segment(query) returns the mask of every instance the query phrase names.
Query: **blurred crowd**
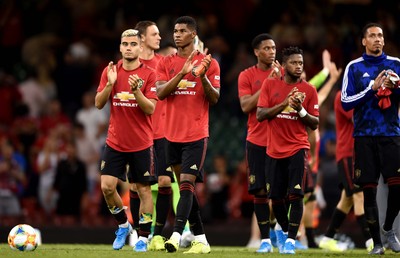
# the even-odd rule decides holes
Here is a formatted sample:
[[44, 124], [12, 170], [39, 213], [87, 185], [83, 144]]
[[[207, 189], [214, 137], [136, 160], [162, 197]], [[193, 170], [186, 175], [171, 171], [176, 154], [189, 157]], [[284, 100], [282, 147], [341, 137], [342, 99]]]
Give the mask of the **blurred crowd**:
[[[103, 225], [109, 214], [100, 191], [98, 165], [108, 126], [108, 109], [98, 110], [94, 107], [94, 99], [101, 72], [109, 61], [117, 61], [120, 55], [116, 51], [122, 30], [134, 27], [138, 20], [154, 20], [160, 29], [163, 46], [172, 43], [173, 21], [180, 15], [191, 15], [198, 20], [200, 37], [214, 58], [218, 59], [221, 66], [221, 102], [211, 109], [210, 128], [211, 133], [207, 171], [207, 181], [199, 191], [205, 222], [245, 217], [250, 218], [252, 213], [252, 198], [247, 194], [246, 167], [244, 160], [246, 115], [241, 112], [237, 94], [237, 77], [242, 70], [256, 63], [250, 44], [251, 38], [260, 33], [268, 31], [274, 38], [279, 50], [290, 45], [300, 46], [304, 51], [306, 73], [311, 77], [322, 68], [321, 54], [324, 49], [328, 49], [336, 66], [344, 68], [347, 63], [362, 52], [359, 35], [361, 27], [367, 21], [380, 22], [385, 28], [385, 51], [390, 55], [399, 56], [400, 37], [399, 18], [400, 3], [393, 3], [389, 6], [373, 0], [349, 1], [283, 1], [274, 4], [273, 8], [269, 1], [240, 0], [166, 1], [159, 4], [157, 11], [146, 1], [110, 0], [62, 0], [58, 1], [42, 0], [31, 1], [17, 0], [2, 0], [0, 4], [0, 218], [0, 224], [13, 224], [22, 219], [28, 223], [68, 225]], [[320, 109], [321, 153], [320, 172], [330, 177], [335, 173], [333, 97], [341, 85], [337, 86]], [[217, 127], [223, 127], [229, 125], [233, 128], [224, 128], [220, 135], [213, 134]], [[236, 131], [239, 137], [227, 138], [227, 131]], [[339, 190], [331, 183], [325, 189]], [[226, 148], [228, 142], [233, 143], [232, 148]]]

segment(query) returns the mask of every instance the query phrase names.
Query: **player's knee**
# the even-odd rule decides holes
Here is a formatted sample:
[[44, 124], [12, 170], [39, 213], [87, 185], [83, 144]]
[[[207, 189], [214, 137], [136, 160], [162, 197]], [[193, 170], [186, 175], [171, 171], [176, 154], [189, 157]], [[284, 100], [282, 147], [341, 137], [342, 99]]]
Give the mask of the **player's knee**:
[[137, 187], [135, 183], [131, 183], [133, 184], [130, 184], [130, 190], [136, 192], [137, 192]]
[[158, 179], [158, 186], [161, 187], [170, 187], [171, 185], [171, 178], [168, 176], [159, 176]]
[[101, 189], [104, 196], [109, 196], [113, 195], [116, 190], [112, 185], [108, 184], [106, 184], [102, 183], [101, 185]]
[[350, 209], [353, 205], [353, 200], [352, 198], [344, 197], [346, 198], [342, 198], [337, 205], [337, 208], [347, 214]]
[[358, 193], [354, 193], [352, 197], [354, 205], [361, 204], [363, 205], [364, 199], [364, 197], [363, 192], [356, 192]]

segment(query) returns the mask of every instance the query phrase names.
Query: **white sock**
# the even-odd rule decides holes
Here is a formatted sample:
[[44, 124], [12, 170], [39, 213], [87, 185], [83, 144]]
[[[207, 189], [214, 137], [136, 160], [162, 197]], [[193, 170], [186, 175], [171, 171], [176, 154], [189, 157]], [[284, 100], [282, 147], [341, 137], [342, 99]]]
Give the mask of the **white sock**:
[[295, 240], [290, 238], [287, 238], [286, 242], [290, 242], [294, 245], [295, 244]]
[[204, 234], [200, 234], [202, 235], [196, 235], [195, 237], [195, 241], [197, 241], [206, 245], [208, 245], [208, 240], [207, 242], [206, 235]]
[[122, 228], [128, 228], [129, 224], [129, 223], [127, 220], [125, 223], [121, 224], [119, 224], [119, 227]]
[[175, 238], [179, 240], [180, 242], [181, 238], [181, 234], [177, 232], [173, 232], [171, 236], [171, 238]]
[[148, 238], [147, 237], [139, 236], [138, 241], [142, 240], [143, 242], [147, 243], [148, 242]]
[[271, 246], [271, 242], [270, 238], [266, 239], [262, 239], [261, 242], [261, 243], [266, 242], [270, 244]]
[[275, 228], [275, 230], [282, 230], [281, 226], [278, 224], [280, 223], [276, 223]]

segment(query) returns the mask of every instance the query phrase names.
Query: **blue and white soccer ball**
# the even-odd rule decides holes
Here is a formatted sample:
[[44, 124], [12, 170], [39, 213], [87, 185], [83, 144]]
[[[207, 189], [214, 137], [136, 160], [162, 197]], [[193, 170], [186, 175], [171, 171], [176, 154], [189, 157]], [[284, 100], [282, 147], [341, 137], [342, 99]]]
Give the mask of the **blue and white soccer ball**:
[[13, 227], [9, 233], [8, 238], [8, 243], [11, 248], [11, 249], [15, 250], [24, 251], [33, 251], [37, 248], [38, 244], [38, 239], [36, 230], [31, 226], [27, 224], [19, 224], [14, 227]]

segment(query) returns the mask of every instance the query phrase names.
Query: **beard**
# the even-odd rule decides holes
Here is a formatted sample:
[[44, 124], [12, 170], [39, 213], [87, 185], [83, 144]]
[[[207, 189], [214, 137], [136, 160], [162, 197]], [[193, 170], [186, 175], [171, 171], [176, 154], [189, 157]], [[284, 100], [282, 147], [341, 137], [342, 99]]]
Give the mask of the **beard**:
[[137, 58], [127, 57], [129, 58], [125, 58], [126, 61], [131, 62], [135, 61]]
[[377, 48], [378, 49], [374, 49], [373, 51], [370, 51], [375, 55], [376, 55], [380, 54], [381, 50]]
[[301, 74], [300, 76], [294, 73], [288, 72], [287, 73], [287, 74], [289, 77], [291, 81], [296, 81], [300, 79], [301, 78]]

